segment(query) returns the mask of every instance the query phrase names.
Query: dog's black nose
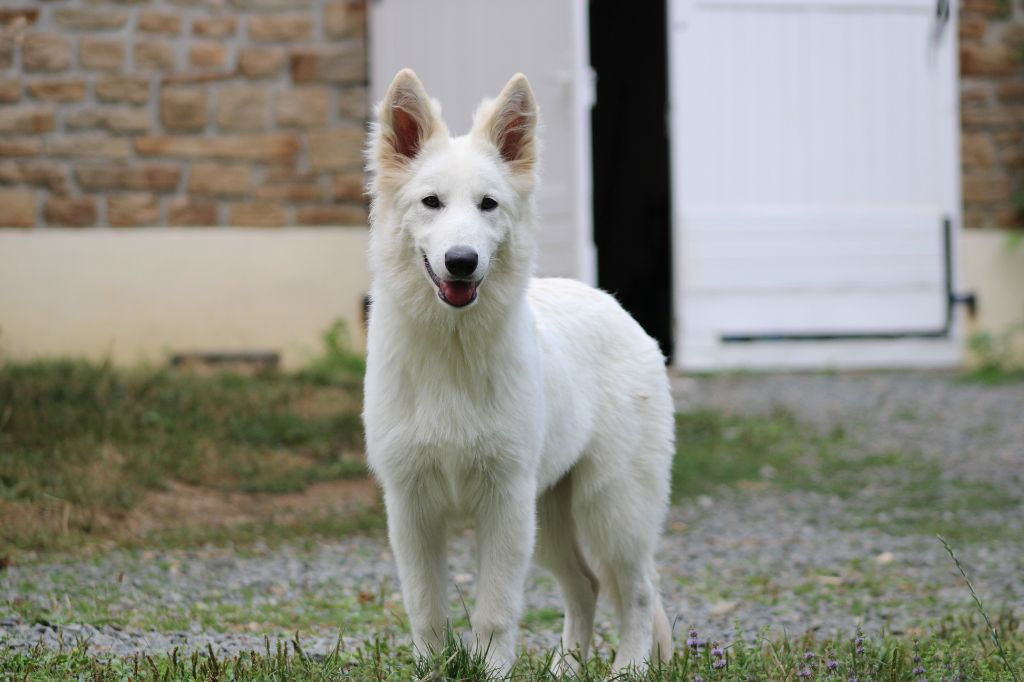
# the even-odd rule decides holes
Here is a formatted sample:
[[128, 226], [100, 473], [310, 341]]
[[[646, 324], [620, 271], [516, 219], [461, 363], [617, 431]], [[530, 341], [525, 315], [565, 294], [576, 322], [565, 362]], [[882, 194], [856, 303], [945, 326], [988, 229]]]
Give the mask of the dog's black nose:
[[478, 263], [478, 255], [475, 250], [467, 246], [454, 246], [445, 252], [445, 265], [449, 273], [455, 277], [469, 277], [475, 270]]

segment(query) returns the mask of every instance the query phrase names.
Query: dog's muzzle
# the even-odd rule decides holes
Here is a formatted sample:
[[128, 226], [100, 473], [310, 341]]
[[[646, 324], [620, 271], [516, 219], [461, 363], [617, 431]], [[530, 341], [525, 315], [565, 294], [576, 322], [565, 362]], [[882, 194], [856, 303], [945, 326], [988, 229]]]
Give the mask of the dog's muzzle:
[[443, 280], [437, 276], [430, 264], [428, 256], [424, 255], [424, 264], [428, 274], [438, 290], [438, 296], [442, 301], [451, 306], [457, 308], [468, 306], [476, 300], [479, 281], [467, 280]]

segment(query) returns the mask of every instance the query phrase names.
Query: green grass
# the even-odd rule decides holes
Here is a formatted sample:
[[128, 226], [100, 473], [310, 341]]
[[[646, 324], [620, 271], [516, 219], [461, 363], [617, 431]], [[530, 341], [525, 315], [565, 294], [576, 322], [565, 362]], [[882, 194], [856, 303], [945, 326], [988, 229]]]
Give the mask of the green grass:
[[703, 409], [677, 415], [677, 451], [673, 469], [673, 500], [677, 502], [685, 498], [708, 492], [716, 486], [758, 482], [766, 484], [778, 479], [789, 480], [799, 471], [801, 461], [811, 461], [823, 452], [830, 439], [822, 439], [810, 430], [800, 425], [786, 412], [777, 412], [767, 416], [742, 416]]
[[673, 472], [673, 500], [678, 502], [702, 494], [714, 493], [716, 487], [745, 488], [755, 493], [762, 490], [815, 492], [840, 499], [849, 526], [878, 528], [895, 535], [930, 535], [940, 532], [958, 543], [1021, 540], [1024, 536], [1019, 524], [991, 525], [983, 516], [984, 512], [1012, 509], [1024, 504], [1024, 497], [988, 482], [961, 480], [945, 476], [940, 464], [918, 452], [861, 452], [840, 428], [824, 435], [783, 412], [761, 415], [731, 415], [706, 409], [677, 415], [677, 452]]
[[524, 613], [522, 620], [524, 629], [535, 631], [554, 630], [559, 629], [563, 620], [563, 614], [561, 609], [546, 607], [542, 608], [529, 610]]
[[1021, 362], [1020, 354], [1024, 335], [1024, 321], [1010, 326], [997, 334], [987, 331], [979, 331], [972, 334], [967, 341], [975, 366], [963, 376], [966, 381], [986, 385], [1000, 385], [1024, 382], [1024, 366]]
[[964, 374], [964, 380], [971, 383], [993, 386], [1024, 383], [1024, 369], [1018, 368], [1009, 368], [1001, 366], [991, 365], [983, 365], [971, 370]]
[[152, 491], [160, 490], [175, 482], [212, 491], [278, 494], [300, 492], [313, 483], [367, 475], [361, 459], [362, 435], [359, 415], [361, 373], [325, 366], [294, 374], [271, 373], [249, 376], [227, 373], [202, 374], [164, 369], [126, 371], [80, 361], [50, 361], [0, 366], [0, 551], [64, 548], [88, 538], [103, 538]]
[[185, 631], [197, 625], [205, 631], [306, 632], [341, 627], [349, 634], [405, 630], [406, 621], [397, 586], [384, 581], [375, 587], [352, 585], [341, 572], [335, 577], [313, 583], [265, 584], [226, 587], [216, 583], [190, 590], [186, 598], [169, 603], [161, 597], [168, 582], [173, 582], [178, 571], [188, 570], [192, 552], [168, 552], [155, 557], [146, 552], [124, 553], [108, 579], [82, 582], [78, 572], [82, 559], [51, 569], [45, 587], [28, 572], [5, 586], [18, 596], [0, 599], [0, 619], [15, 618], [27, 623], [47, 623], [58, 627], [70, 624], [82, 624], [162, 631]]
[[245, 523], [228, 526], [188, 526], [168, 529], [148, 534], [140, 538], [128, 538], [120, 540], [118, 544], [123, 547], [139, 549], [150, 547], [173, 550], [183, 550], [210, 545], [219, 547], [230, 546], [240, 555], [245, 556], [251, 547], [258, 545], [273, 549], [287, 543], [305, 551], [311, 551], [325, 538], [337, 538], [357, 534], [370, 534], [383, 531], [387, 526], [383, 508], [375, 506], [342, 514], [331, 511], [315, 514], [304, 515], [285, 522], [271, 520]]
[[90, 653], [86, 644], [71, 644], [63, 651], [32, 650], [24, 653], [0, 648], [0, 668], [9, 680], [89, 679], [99, 682], [119, 680], [236, 680], [240, 681], [273, 680], [498, 680], [679, 680], [734, 681], [767, 680], [786, 682], [798, 680], [875, 680], [882, 682], [957, 680], [980, 682], [1011, 681], [1024, 663], [1024, 633], [1016, 620], [1000, 621], [1005, 638], [1006, 662], [986, 643], [982, 626], [973, 622], [954, 623], [920, 639], [892, 637], [857, 640], [852, 636], [816, 639], [811, 636], [763, 638], [751, 642], [738, 637], [722, 644], [722, 655], [713, 655], [712, 646], [690, 647], [679, 641], [672, 659], [645, 672], [631, 671], [612, 676], [609, 665], [611, 650], [600, 650], [579, 672], [556, 676], [549, 671], [558, 652], [523, 654], [509, 675], [502, 677], [489, 670], [480, 652], [469, 649], [449, 632], [444, 649], [425, 658], [414, 657], [408, 645], [398, 645], [393, 637], [381, 636], [357, 650], [345, 650], [340, 644], [326, 656], [307, 656], [299, 639], [272, 645], [268, 639], [261, 650], [222, 658], [208, 652], [185, 655], [177, 653], [122, 658]]

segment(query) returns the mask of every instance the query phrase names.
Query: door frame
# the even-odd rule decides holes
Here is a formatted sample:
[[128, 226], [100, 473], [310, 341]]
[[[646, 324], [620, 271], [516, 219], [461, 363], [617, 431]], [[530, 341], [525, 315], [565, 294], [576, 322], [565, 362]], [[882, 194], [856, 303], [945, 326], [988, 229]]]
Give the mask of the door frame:
[[[589, 284], [596, 284], [596, 250], [593, 242], [590, 113], [594, 92], [588, 45], [588, 0], [551, 3], [547, 0], [499, 4], [467, 0], [371, 0], [368, 4], [368, 76], [371, 101], [380, 101], [398, 68], [411, 67], [422, 78], [429, 94], [438, 98], [455, 135], [468, 131], [469, 116], [482, 99], [496, 95], [505, 81], [517, 71], [526, 71], [540, 104], [541, 142], [548, 142], [547, 149], [560, 148], [559, 167], [545, 179], [545, 170], [551, 168], [541, 151], [541, 185], [534, 193], [540, 225], [538, 267], [543, 275], [573, 277]], [[540, 39], [549, 49], [539, 54], [535, 44]], [[385, 23], [391, 32], [385, 38], [381, 34]], [[551, 132], [545, 135], [545, 111]], [[480, 54], [493, 56], [480, 60]]]

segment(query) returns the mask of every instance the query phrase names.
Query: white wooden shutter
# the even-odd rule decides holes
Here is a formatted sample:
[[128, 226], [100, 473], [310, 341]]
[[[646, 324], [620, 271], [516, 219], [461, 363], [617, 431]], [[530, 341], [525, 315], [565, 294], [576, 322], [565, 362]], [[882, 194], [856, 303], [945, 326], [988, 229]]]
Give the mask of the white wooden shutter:
[[540, 217], [539, 274], [573, 277], [592, 284], [596, 279], [591, 217], [590, 142], [590, 112], [593, 96], [593, 85], [589, 67], [586, 4], [585, 0], [516, 0], [512, 3], [493, 0], [373, 0], [370, 4], [370, 60], [371, 94], [378, 102], [396, 72], [405, 66], [414, 69], [430, 94], [442, 103], [444, 117], [453, 135], [468, 133], [473, 112], [484, 96], [494, 97], [513, 74], [521, 71], [529, 78], [541, 109], [542, 179], [537, 199]]
[[935, 0], [670, 0], [670, 89], [673, 159], [675, 308], [678, 364], [687, 369], [950, 365], [959, 361], [958, 327], [947, 325], [946, 220], [953, 250], [959, 218], [959, 181], [955, 6], [946, 17], [937, 16]]

